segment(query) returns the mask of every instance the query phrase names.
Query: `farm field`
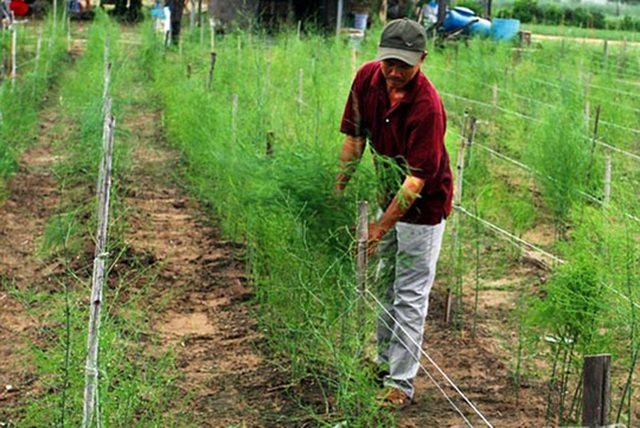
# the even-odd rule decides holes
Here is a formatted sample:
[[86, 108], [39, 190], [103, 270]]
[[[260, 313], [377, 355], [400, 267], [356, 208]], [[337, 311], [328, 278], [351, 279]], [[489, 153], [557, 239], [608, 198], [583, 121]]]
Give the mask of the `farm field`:
[[[449, 116], [447, 144], [458, 182], [455, 214], [450, 218], [425, 331], [423, 370], [418, 374], [416, 403], [401, 413], [382, 411], [373, 403], [377, 391], [364, 368], [373, 351], [373, 322], [378, 308], [374, 286], [361, 296], [356, 290], [355, 260], [350, 250], [359, 200], [375, 201], [371, 158], [365, 158], [344, 199], [336, 199], [332, 192], [340, 146], [339, 121], [355, 68], [375, 56], [379, 29], [373, 28], [357, 48], [346, 40], [292, 31], [274, 35], [237, 31], [212, 37], [207, 28], [185, 29], [182, 45], [164, 48], [148, 22], [134, 27], [121, 26], [100, 15], [91, 23], [44, 22], [20, 28], [21, 61], [15, 78], [0, 82], [0, 357], [0, 427], [79, 426], [82, 421], [93, 266], [100, 253], [106, 262], [106, 283], [100, 332], [95, 418], [105, 426], [156, 427], [393, 427], [489, 426], [502, 427], [580, 426], [583, 356], [604, 353], [612, 355], [611, 423], [638, 427], [640, 415], [637, 364], [640, 348], [637, 283], [640, 278], [640, 62], [639, 47], [547, 40], [523, 47], [483, 40], [431, 48], [423, 70], [440, 92]], [[108, 245], [96, 254], [97, 202], [96, 183], [101, 175], [106, 110], [113, 112], [115, 129]], [[8, 57], [12, 36], [3, 33], [1, 53]], [[49, 36], [53, 54], [35, 55]], [[444, 321], [448, 294], [453, 302], [449, 321]]]

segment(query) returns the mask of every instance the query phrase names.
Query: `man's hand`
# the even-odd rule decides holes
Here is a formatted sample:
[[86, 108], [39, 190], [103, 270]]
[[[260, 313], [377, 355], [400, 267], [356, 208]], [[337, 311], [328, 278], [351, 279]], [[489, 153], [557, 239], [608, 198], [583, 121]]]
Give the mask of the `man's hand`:
[[370, 223], [368, 226], [368, 231], [367, 254], [370, 258], [374, 255], [380, 241], [387, 232], [380, 224], [376, 222], [377, 223]]

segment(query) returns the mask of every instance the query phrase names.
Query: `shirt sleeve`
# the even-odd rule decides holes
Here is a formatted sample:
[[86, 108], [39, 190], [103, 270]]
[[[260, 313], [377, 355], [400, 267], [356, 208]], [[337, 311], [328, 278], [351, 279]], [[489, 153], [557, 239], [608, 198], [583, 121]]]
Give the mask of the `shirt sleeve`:
[[443, 111], [437, 110], [427, 114], [412, 124], [408, 137], [408, 149], [406, 155], [406, 160], [412, 174], [414, 176], [425, 180], [427, 185], [437, 177], [440, 171], [442, 164], [444, 152], [444, 137], [446, 129], [446, 119]]
[[342, 117], [340, 128], [340, 132], [352, 136], [361, 136], [361, 126], [362, 110], [361, 112], [362, 101], [360, 96], [358, 75], [352, 84], [347, 100]]

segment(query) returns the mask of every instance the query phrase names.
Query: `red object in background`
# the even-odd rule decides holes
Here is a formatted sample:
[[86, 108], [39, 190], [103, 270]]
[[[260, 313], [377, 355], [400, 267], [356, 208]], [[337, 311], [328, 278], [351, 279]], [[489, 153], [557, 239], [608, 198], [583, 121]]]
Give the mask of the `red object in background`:
[[15, 13], [13, 14], [17, 17], [21, 17], [26, 15], [29, 9], [29, 7], [24, 1], [18, 0], [12, 0], [9, 4], [9, 9]]

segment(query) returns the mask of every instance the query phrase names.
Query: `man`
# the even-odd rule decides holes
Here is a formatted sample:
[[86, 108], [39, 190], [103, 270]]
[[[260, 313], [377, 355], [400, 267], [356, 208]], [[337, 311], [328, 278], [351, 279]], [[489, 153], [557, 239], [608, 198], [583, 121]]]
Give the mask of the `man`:
[[410, 404], [414, 394], [413, 381], [418, 371], [424, 324], [427, 313], [429, 293], [434, 279], [446, 218], [451, 213], [453, 186], [449, 157], [444, 144], [446, 117], [442, 103], [433, 85], [420, 70], [426, 56], [426, 34], [424, 28], [416, 22], [405, 18], [389, 22], [383, 30], [378, 50], [377, 60], [364, 64], [357, 72], [344, 110], [340, 131], [346, 135], [340, 154], [340, 171], [336, 179], [336, 192], [341, 193], [355, 170], [367, 140], [374, 155], [378, 178], [382, 180], [378, 197], [382, 212], [378, 220], [369, 225], [368, 253], [380, 256], [376, 279], [383, 289], [385, 310], [379, 314], [377, 326], [378, 354], [375, 361], [385, 373], [383, 383], [385, 389], [379, 398], [383, 406], [402, 407]]

